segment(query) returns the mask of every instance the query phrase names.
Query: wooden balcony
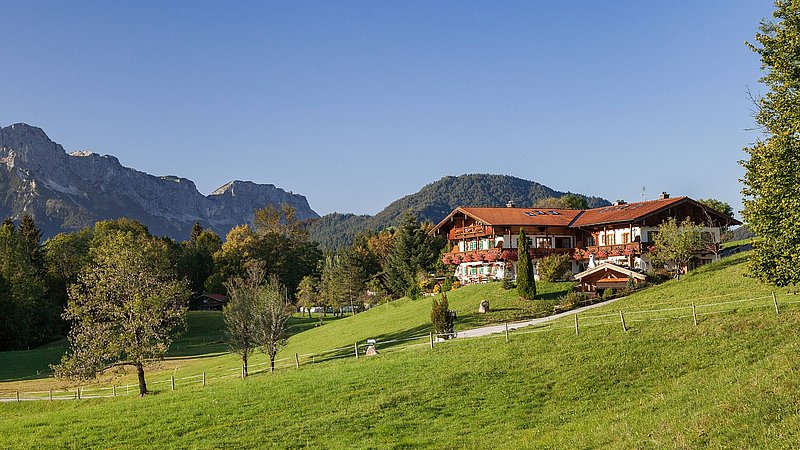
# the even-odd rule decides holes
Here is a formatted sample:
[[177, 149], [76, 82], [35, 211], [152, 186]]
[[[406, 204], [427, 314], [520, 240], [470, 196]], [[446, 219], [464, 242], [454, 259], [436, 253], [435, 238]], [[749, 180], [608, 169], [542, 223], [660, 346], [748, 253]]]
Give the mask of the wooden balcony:
[[646, 246], [639, 242], [633, 242], [624, 244], [603, 245], [587, 246], [585, 251], [597, 255], [603, 252], [609, 256], [637, 256], [641, 255]]
[[[517, 261], [517, 249], [500, 248], [489, 250], [476, 250], [461, 252], [456, 248], [446, 256], [451, 260], [456, 259], [460, 262], [489, 262], [509, 260], [513, 261]], [[562, 254], [571, 255], [574, 249], [570, 248], [530, 248], [529, 253], [531, 257], [536, 259], [552, 255]], [[468, 260], [464, 261], [466, 255]]]
[[457, 240], [466, 239], [491, 235], [494, 233], [492, 227], [480, 225], [474, 225], [469, 227], [459, 228], [455, 228], [450, 230], [449, 237], [450, 240]]

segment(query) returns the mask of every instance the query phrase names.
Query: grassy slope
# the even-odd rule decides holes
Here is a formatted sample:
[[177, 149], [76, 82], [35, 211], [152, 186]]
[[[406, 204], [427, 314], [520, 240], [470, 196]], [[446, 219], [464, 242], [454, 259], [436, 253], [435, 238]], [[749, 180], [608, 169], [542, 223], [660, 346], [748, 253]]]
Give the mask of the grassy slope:
[[[402, 299], [378, 306], [358, 315], [346, 317], [335, 323], [314, 329], [291, 338], [281, 355], [292, 355], [296, 352], [301, 354], [321, 351], [351, 345], [357, 341], [363, 342], [367, 339], [372, 338], [382, 341], [406, 338], [426, 334], [432, 330], [430, 315], [432, 298], [427, 297], [417, 300]], [[449, 308], [456, 311], [458, 316], [456, 329], [461, 330], [489, 324], [529, 317], [540, 317], [551, 314], [557, 298], [561, 296], [571, 287], [572, 283], [552, 283], [540, 282], [538, 288], [541, 300], [531, 302], [519, 299], [515, 290], [504, 291], [499, 283], [468, 286], [448, 293]], [[489, 300], [492, 311], [487, 314], [477, 314], [480, 302], [485, 299]]]
[[[368, 448], [449, 447], [469, 448], [504, 447], [538, 447], [695, 448], [704, 446], [738, 448], [791, 448], [800, 446], [800, 333], [800, 308], [786, 305], [779, 319], [767, 308], [702, 317], [698, 328], [688, 320], [634, 323], [627, 334], [616, 323], [584, 328], [578, 338], [569, 329], [513, 336], [510, 344], [496, 337], [451, 342], [431, 350], [423, 348], [366, 359], [337, 361], [240, 381], [219, 382], [205, 387], [155, 395], [150, 398], [0, 405], [0, 447], [123, 447], [198, 448], [288, 446]], [[607, 308], [633, 309], [657, 300], [686, 303], [677, 293], [719, 295], [734, 291], [746, 296], [771, 290], [743, 277], [741, 258], [705, 268], [694, 275], [624, 299]]]
[[[414, 301], [403, 299], [380, 306], [355, 316], [335, 319], [330, 315], [325, 318], [321, 327], [318, 319], [293, 317], [289, 324], [290, 339], [281, 357], [318, 352], [348, 345], [371, 338], [387, 340], [425, 334], [430, 331], [430, 297]], [[173, 374], [177, 377], [196, 375], [202, 372], [219, 373], [239, 365], [238, 356], [226, 354], [227, 348], [223, 341], [224, 325], [220, 312], [191, 312], [188, 316], [186, 333], [173, 344], [167, 359], [150, 367], [147, 376], [149, 380], [162, 380]], [[465, 287], [449, 293], [450, 306], [459, 313], [458, 329], [470, 328], [488, 323], [527, 317], [537, 317], [550, 314], [557, 298], [570, 288], [571, 283], [538, 283], [542, 301], [521, 301], [514, 290], [508, 291], [502, 290], [499, 283]], [[66, 349], [65, 340], [25, 352], [0, 352], [0, 392], [18, 390], [26, 391], [71, 387], [76, 383], [54, 380], [45, 376], [50, 373], [48, 365], [57, 362]], [[106, 373], [93, 383], [79, 383], [106, 386], [135, 382], [135, 378], [129, 370]], [[478, 304], [484, 299], [488, 299], [493, 310], [490, 314], [477, 314]], [[251, 363], [263, 363], [267, 358], [261, 354], [256, 354]]]
[[[224, 321], [220, 312], [206, 311], [193, 311], [187, 315], [187, 331], [173, 343], [165, 360], [151, 365], [146, 373], [148, 381], [162, 380], [170, 375], [181, 376], [195, 375], [203, 371], [214, 373], [238, 366], [238, 356], [227, 354], [228, 346], [224, 342]], [[30, 391], [30, 390], [55, 389], [76, 386], [74, 382], [57, 380], [50, 377], [52, 372], [49, 368], [49, 364], [57, 363], [67, 348], [66, 341], [62, 340], [33, 350], [13, 352], [0, 352], [0, 393], [16, 390]], [[80, 386], [93, 385], [109, 386], [113, 384], [135, 383], [135, 376], [127, 367], [104, 374], [92, 383], [80, 382]], [[288, 331], [292, 335], [300, 333], [318, 325], [318, 320], [294, 316], [290, 319]], [[260, 363], [266, 359], [263, 355], [257, 354], [253, 363]], [[330, 319], [328, 324], [332, 324], [339, 320]]]

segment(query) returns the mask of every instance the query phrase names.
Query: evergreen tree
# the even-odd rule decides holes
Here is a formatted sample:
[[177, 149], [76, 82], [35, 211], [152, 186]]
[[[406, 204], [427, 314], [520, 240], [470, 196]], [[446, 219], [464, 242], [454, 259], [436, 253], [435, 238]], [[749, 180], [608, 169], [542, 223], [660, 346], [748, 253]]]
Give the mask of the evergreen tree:
[[395, 235], [391, 251], [387, 258], [385, 269], [389, 289], [396, 295], [408, 295], [414, 297], [419, 293], [417, 277], [419, 272], [428, 270], [433, 264], [439, 252], [436, 241], [427, 234], [413, 215], [406, 213], [400, 226]]
[[21, 220], [18, 231], [25, 244], [26, 252], [35, 266], [41, 270], [44, 266], [44, 260], [41, 248], [41, 240], [42, 232], [38, 229], [32, 216], [26, 213]]
[[517, 281], [516, 281], [518, 294], [522, 299], [531, 300], [536, 297], [536, 285], [534, 275], [533, 264], [528, 249], [528, 242], [527, 237], [523, 229], [520, 230], [518, 241]]
[[0, 312], [0, 350], [15, 350], [27, 348], [47, 342], [53, 336], [50, 326], [57, 318], [57, 313], [52, 310], [45, 295], [45, 288], [40, 269], [33, 264], [27, 252], [27, 242], [14, 230], [13, 225], [0, 225]]
[[765, 134], [767, 140], [759, 140], [751, 147], [745, 149], [751, 159], [741, 162], [746, 171], [744, 178], [744, 218], [751, 230], [760, 238], [754, 245], [751, 266], [754, 275], [763, 280], [782, 286], [800, 282], [800, 149], [800, 72], [797, 68], [800, 58], [800, 6], [796, 1], [778, 0], [773, 16], [776, 20], [762, 23], [756, 38], [760, 45], [747, 45], [761, 57], [761, 68], [767, 74], [760, 79], [770, 90], [759, 102], [755, 119]]
[[445, 292], [442, 292], [439, 301], [435, 297], [432, 301], [431, 319], [435, 334], [446, 339], [450, 337], [454, 330], [454, 322], [453, 317], [450, 313], [449, 308], [449, 303]]
[[192, 228], [190, 238], [192, 242], [196, 242], [199, 237], [203, 233], [204, 229], [200, 223], [199, 222], [195, 222]]
[[15, 227], [11, 218], [5, 218], [2, 223], [2, 226], [8, 226], [12, 228], [12, 229]]

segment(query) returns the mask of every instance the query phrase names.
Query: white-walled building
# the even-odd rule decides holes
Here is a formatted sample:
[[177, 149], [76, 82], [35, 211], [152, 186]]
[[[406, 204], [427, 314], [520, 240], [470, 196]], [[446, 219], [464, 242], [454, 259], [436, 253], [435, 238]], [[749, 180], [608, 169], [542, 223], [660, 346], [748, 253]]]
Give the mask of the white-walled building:
[[[583, 210], [537, 208], [461, 207], [457, 208], [431, 230], [432, 234], [446, 234], [453, 250], [444, 257], [444, 262], [455, 266], [455, 274], [462, 283], [479, 282], [491, 279], [502, 279], [508, 270], [515, 276], [519, 232], [523, 228], [529, 240], [529, 250], [535, 265], [538, 259], [551, 254], [568, 254], [572, 259], [573, 273], [577, 273], [602, 262], [610, 262], [642, 270], [649, 269], [648, 249], [652, 244], [659, 225], [670, 217], [682, 221], [687, 217], [698, 224], [703, 224], [710, 241], [716, 245], [720, 243], [721, 228], [741, 223], [686, 197], [671, 198], [663, 193], [661, 199], [631, 204], [621, 202], [612, 206]], [[689, 269], [713, 261], [713, 252], [700, 252], [691, 260]]]

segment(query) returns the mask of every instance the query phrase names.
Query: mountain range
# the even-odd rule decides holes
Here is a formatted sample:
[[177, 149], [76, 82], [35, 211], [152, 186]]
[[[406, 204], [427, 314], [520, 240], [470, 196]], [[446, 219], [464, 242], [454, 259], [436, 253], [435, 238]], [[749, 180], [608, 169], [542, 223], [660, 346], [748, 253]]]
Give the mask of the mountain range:
[[[505, 206], [508, 200], [521, 207], [530, 207], [539, 200], [552, 197], [561, 197], [570, 193], [557, 191], [539, 183], [507, 175], [487, 174], [466, 174], [459, 176], [446, 176], [425, 186], [419, 191], [396, 200], [374, 216], [335, 213], [326, 215], [312, 222], [309, 231], [312, 238], [320, 243], [323, 248], [334, 249], [351, 242], [354, 236], [360, 232], [379, 229], [398, 224], [402, 215], [407, 211], [415, 215], [422, 221], [437, 223], [458, 206]], [[574, 194], [585, 199], [589, 207], [598, 207], [610, 205], [608, 200], [597, 197]]]
[[[201, 194], [191, 180], [175, 176], [155, 176], [121, 165], [117, 158], [86, 151], [66, 152], [62, 146], [52, 141], [42, 129], [21, 123], [0, 128], [0, 216], [19, 220], [25, 212], [33, 215], [45, 238], [64, 231], [73, 231], [92, 225], [99, 220], [129, 217], [144, 223], [153, 234], [170, 236], [178, 240], [187, 240], [193, 223], [198, 222], [224, 237], [231, 228], [246, 223], [252, 223], [253, 211], [264, 206], [287, 204], [295, 208], [299, 219], [307, 221], [310, 236], [325, 249], [336, 249], [351, 242], [356, 234], [369, 230], [378, 230], [398, 223], [404, 212], [409, 211], [423, 220], [438, 222], [457, 206], [501, 206], [511, 201], [520, 206], [531, 206], [539, 199], [567, 195], [536, 182], [505, 175], [477, 174], [444, 177], [425, 186], [419, 191], [396, 200], [374, 216], [334, 213], [321, 217], [311, 209], [305, 196], [286, 191], [271, 184], [259, 184], [248, 181], [231, 181], [208, 195]], [[575, 194], [585, 198], [591, 208], [611, 204], [605, 199]]]
[[67, 153], [62, 146], [52, 141], [42, 129], [25, 124], [14, 124], [0, 129], [0, 216], [19, 220], [25, 212], [33, 215], [44, 236], [48, 237], [63, 231], [74, 231], [92, 225], [99, 220], [129, 217], [144, 223], [153, 234], [170, 236], [179, 240], [188, 238], [192, 225], [197, 222], [223, 236], [233, 227], [251, 221], [254, 209], [270, 204], [275, 205], [286, 203], [294, 207], [299, 219], [312, 219], [320, 217], [310, 207], [304, 196], [285, 191], [270, 184], [258, 184], [247, 181], [231, 181], [208, 195], [202, 195], [191, 180], [175, 176], [155, 176], [121, 165], [116, 157], [84, 151]]

